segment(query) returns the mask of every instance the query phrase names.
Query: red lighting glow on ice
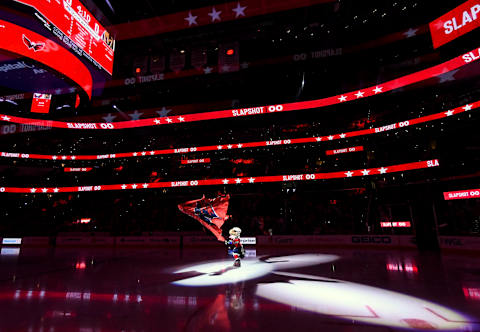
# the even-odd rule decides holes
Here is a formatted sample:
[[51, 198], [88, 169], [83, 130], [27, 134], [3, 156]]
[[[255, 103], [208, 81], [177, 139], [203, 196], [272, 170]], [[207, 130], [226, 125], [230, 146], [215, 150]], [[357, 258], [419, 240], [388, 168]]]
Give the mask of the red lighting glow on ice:
[[406, 228], [411, 227], [411, 222], [409, 221], [398, 221], [396, 222], [380, 222], [381, 227], [384, 228], [397, 228], [395, 227], [402, 228]]
[[443, 15], [429, 24], [434, 48], [439, 47], [473, 30], [480, 26], [480, 0], [470, 0]]
[[[103, 130], [122, 129], [175, 124], [208, 120], [240, 117], [264, 114], [271, 114], [282, 112], [304, 110], [316, 108], [316, 109], [369, 97], [391, 91], [441, 75], [466, 65], [480, 58], [480, 48], [479, 48], [432, 67], [379, 84], [354, 91], [346, 92], [342, 94], [314, 100], [243, 108], [188, 114], [184, 114], [180, 116], [153, 118], [126, 121], [110, 123], [80, 122], [68, 122], [49, 120], [42, 120], [11, 116], [0, 114], [0, 119], [6, 122], [56, 128], [75, 129], [86, 129]], [[410, 124], [398, 123], [402, 127]], [[387, 130], [396, 129], [394, 128], [385, 128], [382, 130]]]
[[479, 301], [480, 301], [480, 288], [478, 288], [462, 287], [463, 290], [465, 298], [474, 300]]
[[362, 177], [372, 175], [386, 175], [391, 173], [430, 168], [439, 166], [438, 159], [394, 165], [366, 169], [362, 169], [324, 173], [301, 174], [289, 175], [276, 175], [270, 176], [225, 178], [171, 181], [144, 183], [119, 184], [99, 185], [78, 186], [70, 187], [41, 187], [35, 185], [27, 187], [0, 187], [0, 193], [12, 193], [49, 194], [71, 192], [84, 192], [128, 190], [135, 190], [161, 188], [190, 187], [217, 185], [232, 185], [262, 183], [321, 180], [357, 177]]
[[414, 274], [418, 274], [418, 268], [415, 263], [409, 262], [401, 263], [403, 262], [387, 262], [386, 267], [387, 271], [400, 272], [410, 273]]

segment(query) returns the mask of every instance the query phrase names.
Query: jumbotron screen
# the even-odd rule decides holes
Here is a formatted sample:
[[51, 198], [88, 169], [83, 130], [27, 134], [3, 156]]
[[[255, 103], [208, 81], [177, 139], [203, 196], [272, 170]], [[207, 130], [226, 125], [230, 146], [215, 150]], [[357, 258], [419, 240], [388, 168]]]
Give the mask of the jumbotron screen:
[[14, 0], [17, 2], [34, 8], [37, 12], [36, 17], [42, 21], [45, 27], [51, 31], [55, 35], [70, 46], [74, 52], [88, 59], [97, 66], [104, 69], [111, 75], [113, 70], [113, 65], [115, 44], [115, 40], [109, 33], [78, 0]]

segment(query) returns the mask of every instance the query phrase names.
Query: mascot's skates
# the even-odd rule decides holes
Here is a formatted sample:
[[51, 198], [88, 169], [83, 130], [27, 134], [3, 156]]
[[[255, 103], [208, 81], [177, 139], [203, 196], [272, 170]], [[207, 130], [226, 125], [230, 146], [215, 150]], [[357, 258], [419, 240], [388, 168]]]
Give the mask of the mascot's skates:
[[242, 257], [243, 259], [245, 254], [243, 246], [241, 243], [240, 238], [241, 230], [238, 226], [233, 228], [228, 231], [230, 235], [228, 240], [224, 241], [228, 249], [228, 254], [233, 256], [234, 260], [234, 266], [236, 267], [240, 267], [241, 265], [240, 260]]

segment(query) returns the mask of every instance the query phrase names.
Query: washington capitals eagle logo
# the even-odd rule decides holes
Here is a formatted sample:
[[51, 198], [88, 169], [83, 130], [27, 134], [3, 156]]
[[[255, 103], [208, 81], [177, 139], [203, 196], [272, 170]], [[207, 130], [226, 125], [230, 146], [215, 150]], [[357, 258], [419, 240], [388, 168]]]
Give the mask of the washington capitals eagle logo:
[[216, 213], [212, 205], [208, 205], [203, 207], [201, 207], [198, 203], [194, 210], [195, 215], [199, 216], [201, 219], [209, 224], [211, 224], [213, 219], [218, 218], [216, 219], [221, 219]]
[[30, 51], [31, 50], [33, 49], [34, 53], [43, 49], [45, 45], [45, 43], [41, 42], [33, 42], [28, 39], [29, 38], [22, 34], [22, 38], [24, 43]]

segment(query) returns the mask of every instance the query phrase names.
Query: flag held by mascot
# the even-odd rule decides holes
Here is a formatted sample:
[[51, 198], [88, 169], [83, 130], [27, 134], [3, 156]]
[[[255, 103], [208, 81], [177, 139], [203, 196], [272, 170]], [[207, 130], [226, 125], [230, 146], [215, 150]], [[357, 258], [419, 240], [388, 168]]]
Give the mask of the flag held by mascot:
[[203, 226], [213, 233], [219, 241], [225, 241], [225, 239], [222, 235], [222, 227], [224, 223], [228, 218], [227, 212], [229, 203], [230, 195], [225, 195], [223, 196], [219, 196], [213, 199], [209, 199], [204, 196], [200, 199], [185, 202], [178, 205], [179, 210], [200, 222]]

